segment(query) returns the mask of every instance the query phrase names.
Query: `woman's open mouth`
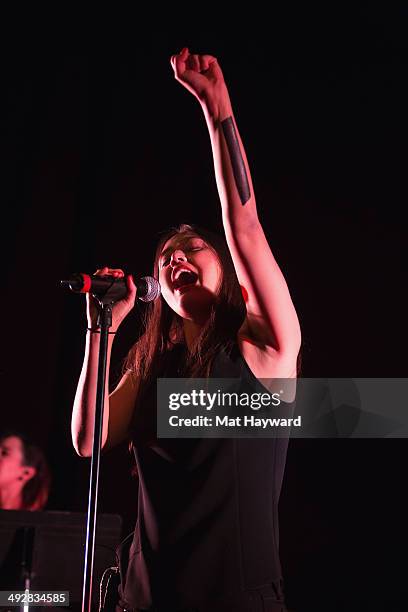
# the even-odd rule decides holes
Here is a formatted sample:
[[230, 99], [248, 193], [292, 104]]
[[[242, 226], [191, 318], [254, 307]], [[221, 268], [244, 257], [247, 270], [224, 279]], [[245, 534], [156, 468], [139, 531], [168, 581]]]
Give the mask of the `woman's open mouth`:
[[173, 283], [174, 291], [179, 291], [186, 288], [190, 287], [196, 284], [198, 279], [198, 275], [194, 272], [190, 271], [184, 271], [183, 269], [174, 281]]

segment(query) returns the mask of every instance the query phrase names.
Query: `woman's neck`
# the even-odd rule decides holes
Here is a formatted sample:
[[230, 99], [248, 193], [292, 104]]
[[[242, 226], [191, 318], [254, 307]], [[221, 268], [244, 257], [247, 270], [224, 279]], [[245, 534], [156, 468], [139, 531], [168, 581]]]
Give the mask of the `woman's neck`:
[[0, 508], [7, 510], [18, 510], [22, 508], [22, 494], [21, 487], [9, 487], [5, 489], [0, 490]]
[[183, 326], [185, 339], [188, 350], [191, 351], [193, 347], [203, 328], [203, 325], [190, 320], [184, 319], [183, 322]]

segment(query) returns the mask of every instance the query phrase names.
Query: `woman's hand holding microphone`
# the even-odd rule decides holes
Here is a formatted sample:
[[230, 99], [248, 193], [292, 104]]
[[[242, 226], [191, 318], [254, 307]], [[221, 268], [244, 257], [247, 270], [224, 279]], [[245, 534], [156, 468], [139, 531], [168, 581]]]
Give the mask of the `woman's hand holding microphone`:
[[[113, 304], [112, 311], [112, 324], [110, 330], [112, 332], [116, 332], [122, 321], [133, 308], [135, 304], [137, 289], [132, 275], [127, 275], [126, 278], [127, 293], [126, 297]], [[98, 325], [98, 319], [99, 309], [97, 300], [93, 297], [91, 293], [86, 293], [87, 309], [87, 314], [88, 328], [97, 330]], [[106, 266], [94, 273], [95, 276], [111, 276], [118, 279], [123, 279], [125, 275], [124, 271], [120, 269], [113, 269]]]

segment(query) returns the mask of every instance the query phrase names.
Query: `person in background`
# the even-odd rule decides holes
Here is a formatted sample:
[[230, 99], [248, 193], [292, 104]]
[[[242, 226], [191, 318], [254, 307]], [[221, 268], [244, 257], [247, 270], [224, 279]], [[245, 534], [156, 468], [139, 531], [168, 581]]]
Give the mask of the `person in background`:
[[38, 447], [33, 445], [22, 433], [11, 431], [0, 434], [0, 509], [9, 510], [42, 510], [46, 505], [49, 494], [51, 479], [50, 471], [43, 451]]

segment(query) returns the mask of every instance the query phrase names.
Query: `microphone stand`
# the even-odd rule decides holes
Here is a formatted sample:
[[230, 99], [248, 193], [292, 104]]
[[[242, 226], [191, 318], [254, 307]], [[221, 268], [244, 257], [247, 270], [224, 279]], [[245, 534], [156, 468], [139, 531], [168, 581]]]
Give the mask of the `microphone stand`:
[[[100, 307], [98, 322], [100, 329], [100, 341], [98, 362], [97, 385], [93, 442], [90, 476], [84, 568], [82, 608], [82, 612], [92, 612], [92, 583], [96, 528], [97, 502], [99, 475], [102, 433], [108, 341], [109, 328], [112, 324], [112, 307], [115, 302], [123, 298], [126, 293], [126, 285], [111, 277], [107, 280], [96, 276], [91, 276], [84, 274], [77, 274], [73, 279], [60, 281], [61, 286], [67, 286], [75, 292], [90, 292], [99, 301]], [[156, 278], [146, 276], [141, 278], [137, 286], [138, 298], [145, 302], [150, 302], [160, 296], [160, 286]]]
[[[35, 533], [35, 528], [25, 526], [23, 532], [23, 540], [21, 566], [21, 582], [25, 594], [27, 597], [30, 591], [32, 578], [33, 576], [32, 569], [33, 549]], [[29, 612], [30, 604], [26, 603], [19, 609], [23, 612]]]
[[105, 383], [107, 360], [108, 335], [112, 322], [112, 297], [98, 297], [100, 304], [100, 309], [98, 323], [100, 327], [100, 340], [98, 364], [97, 385], [94, 431], [90, 476], [87, 521], [85, 556], [83, 587], [82, 612], [92, 612], [92, 585], [96, 529], [97, 503], [102, 435], [103, 415], [105, 388]]

